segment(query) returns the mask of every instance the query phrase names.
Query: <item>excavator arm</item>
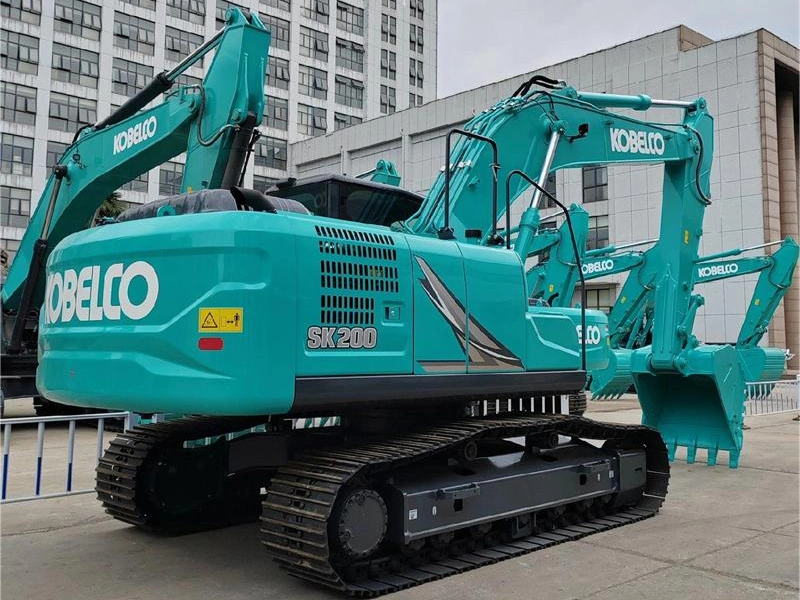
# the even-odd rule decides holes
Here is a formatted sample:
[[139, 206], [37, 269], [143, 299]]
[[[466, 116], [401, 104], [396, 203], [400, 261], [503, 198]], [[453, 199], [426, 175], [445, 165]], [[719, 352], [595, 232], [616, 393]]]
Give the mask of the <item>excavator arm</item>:
[[790, 285], [800, 252], [798, 245], [790, 236], [780, 242], [780, 248], [770, 255], [726, 260], [716, 260], [723, 258], [737, 256], [749, 250], [774, 244], [767, 244], [751, 248], [737, 249], [698, 259], [695, 277], [695, 284], [699, 284], [736, 277], [756, 272], [760, 273], [737, 340], [736, 348], [755, 348], [768, 330], [768, 325]]
[[[23, 238], [2, 290], [4, 321], [14, 326], [3, 330], [4, 379], [14, 368], [14, 360], [6, 360], [9, 356], [35, 352], [35, 335], [24, 340], [26, 329], [35, 331], [39, 308], [43, 302], [45, 284], [43, 273], [48, 254], [66, 236], [85, 228], [97, 208], [108, 195], [130, 180], [181, 153], [187, 153], [181, 189], [187, 191], [239, 185], [249, 146], [263, 114], [264, 100], [263, 89], [270, 35], [255, 13], [245, 14], [238, 9], [230, 9], [225, 27], [173, 69], [160, 74], [138, 94], [104, 120], [79, 131], [54, 168]], [[200, 85], [181, 88], [169, 94], [162, 103], [148, 109], [140, 110], [162, 93], [168, 91], [181, 73], [214, 49], [214, 56]]]

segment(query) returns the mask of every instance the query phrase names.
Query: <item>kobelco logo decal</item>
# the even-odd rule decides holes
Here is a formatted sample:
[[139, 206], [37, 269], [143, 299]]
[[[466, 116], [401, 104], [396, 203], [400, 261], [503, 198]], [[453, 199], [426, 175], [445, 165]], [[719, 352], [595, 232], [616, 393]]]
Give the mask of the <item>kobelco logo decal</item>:
[[157, 120], [155, 116], [151, 116], [119, 133], [114, 136], [113, 141], [113, 154], [116, 154], [134, 146], [154, 136], [157, 129]]
[[630, 153], [663, 155], [665, 148], [665, 142], [662, 134], [658, 132], [651, 132], [610, 128], [611, 150], [615, 152]]
[[738, 264], [734, 263], [729, 263], [724, 265], [704, 266], [698, 268], [698, 277], [705, 277], [721, 275], [732, 275], [738, 272]]
[[[137, 261], [126, 267], [121, 263], [112, 264], [103, 272], [100, 266], [85, 266], [78, 272], [72, 269], [49, 274], [46, 285], [45, 308], [45, 319], [47, 323], [69, 322], [74, 318], [80, 321], [120, 320], [123, 315], [132, 320], [139, 320], [147, 316], [155, 306], [159, 291], [159, 280], [154, 268], [146, 261]], [[130, 296], [130, 289], [137, 278], [142, 278], [145, 289], [143, 297], [135, 303]]]
[[[601, 343], [602, 337], [602, 333], [600, 327], [596, 325], [588, 325], [586, 328], [586, 333], [585, 340], [587, 345], [597, 345]], [[582, 335], [582, 328], [580, 325], [576, 325], [576, 331], [579, 339], [579, 341]]]
[[610, 259], [606, 259], [604, 260], [587, 263], [582, 264], [581, 268], [584, 275], [605, 272], [610, 270], [614, 268], [614, 261]]

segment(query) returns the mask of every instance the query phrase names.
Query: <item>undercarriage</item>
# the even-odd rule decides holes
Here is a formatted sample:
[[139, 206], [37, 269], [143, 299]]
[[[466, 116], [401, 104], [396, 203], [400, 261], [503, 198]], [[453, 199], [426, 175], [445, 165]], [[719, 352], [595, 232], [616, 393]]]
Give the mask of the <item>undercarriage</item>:
[[372, 419], [343, 418], [341, 426], [292, 430], [290, 421], [255, 418], [188, 417], [175, 421], [138, 427], [115, 438], [97, 468], [97, 492], [109, 515], [153, 532], [179, 534], [261, 519], [261, 538], [269, 554], [290, 574], [354, 596], [370, 598], [650, 517], [658, 511], [668, 490], [669, 468], [666, 449], [657, 431], [641, 426], [605, 424], [570, 415], [544, 415], [520, 411], [481, 416], [416, 420], [416, 425], [386, 416]]

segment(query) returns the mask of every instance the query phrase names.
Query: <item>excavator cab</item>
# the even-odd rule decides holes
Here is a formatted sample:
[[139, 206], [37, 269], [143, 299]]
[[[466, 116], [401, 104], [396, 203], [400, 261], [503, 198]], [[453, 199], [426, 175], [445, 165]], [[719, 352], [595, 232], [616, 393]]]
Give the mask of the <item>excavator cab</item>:
[[339, 175], [322, 175], [307, 178], [299, 181], [292, 178], [279, 182], [264, 192], [269, 196], [290, 199], [301, 203], [311, 214], [368, 224], [389, 226], [393, 223], [407, 219], [419, 209], [423, 200], [422, 196], [396, 186]]

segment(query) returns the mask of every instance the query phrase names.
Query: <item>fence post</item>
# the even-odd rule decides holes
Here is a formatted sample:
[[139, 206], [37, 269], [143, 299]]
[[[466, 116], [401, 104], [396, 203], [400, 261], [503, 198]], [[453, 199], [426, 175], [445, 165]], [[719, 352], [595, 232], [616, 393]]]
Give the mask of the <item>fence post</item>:
[[[796, 376], [796, 382], [795, 389], [797, 395], [795, 408], [800, 411], [800, 372]], [[800, 421], [800, 413], [793, 420]]]
[[43, 452], [45, 428], [45, 423], [42, 421], [38, 423], [37, 430], [37, 459], [35, 481], [35, 495], [38, 496], [40, 495], [42, 473]]
[[3, 455], [2, 491], [0, 499], [5, 500], [7, 492], [10, 446], [12, 426], [10, 423], [6, 423], [4, 426]]

